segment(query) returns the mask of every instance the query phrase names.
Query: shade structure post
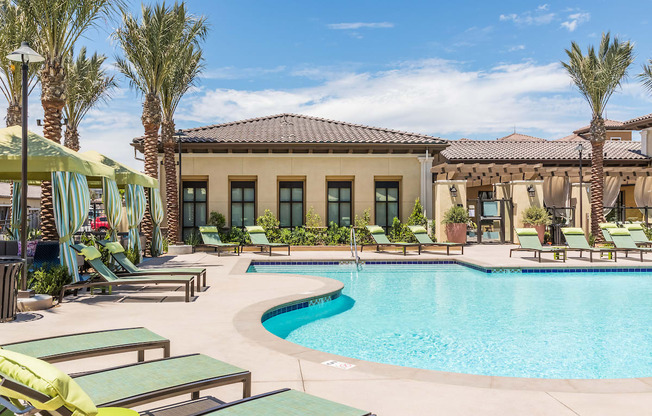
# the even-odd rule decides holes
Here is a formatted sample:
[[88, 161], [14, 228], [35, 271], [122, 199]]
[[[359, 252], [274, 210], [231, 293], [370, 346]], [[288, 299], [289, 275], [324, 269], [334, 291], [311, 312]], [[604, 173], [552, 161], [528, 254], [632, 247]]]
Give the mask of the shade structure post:
[[14, 181], [13, 186], [12, 207], [10, 228], [11, 238], [17, 240], [21, 240], [20, 234], [22, 213], [21, 214], [22, 198], [22, 182], [18, 181]]
[[76, 255], [73, 251], [71, 245], [71, 241], [74, 234], [83, 224], [87, 217], [90, 206], [90, 193], [86, 177], [78, 173], [64, 172], [52, 172], [53, 207], [55, 219], [55, 223], [59, 237], [60, 253], [60, 263], [68, 268], [68, 272], [72, 277], [74, 282], [79, 281], [78, 265]]
[[[28, 115], [28, 61], [23, 56], [21, 65], [22, 79], [22, 113], [21, 117], [22, 131], [22, 162], [21, 185], [22, 191], [20, 201], [21, 210], [20, 215], [21, 220], [20, 227], [21, 255], [26, 265], [27, 263], [27, 196], [28, 152], [28, 143], [27, 139], [28, 131], [27, 125]], [[21, 290], [27, 290], [27, 267], [23, 267], [21, 274]]]
[[140, 185], [128, 184], [126, 188], [125, 197], [127, 215], [129, 231], [128, 238], [128, 248], [137, 252], [138, 258], [140, 261], [140, 254], [141, 250], [140, 239], [138, 228], [143, 218], [145, 212], [146, 202], [145, 194], [143, 186]]
[[149, 188], [150, 194], [149, 202], [150, 204], [150, 210], [153, 226], [153, 232], [151, 246], [151, 255], [154, 257], [161, 255], [163, 251], [163, 238], [160, 226], [164, 216], [163, 206], [160, 195], [160, 190], [157, 188]]
[[102, 178], [103, 193], [102, 197], [109, 226], [109, 240], [114, 242], [117, 241], [117, 229], [122, 217], [122, 201], [121, 196], [115, 181], [109, 178]]

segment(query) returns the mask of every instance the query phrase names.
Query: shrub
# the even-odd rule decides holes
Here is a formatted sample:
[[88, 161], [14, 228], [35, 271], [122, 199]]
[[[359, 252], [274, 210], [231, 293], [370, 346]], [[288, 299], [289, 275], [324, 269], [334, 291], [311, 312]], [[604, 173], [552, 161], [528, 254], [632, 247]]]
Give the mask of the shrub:
[[[284, 242], [288, 244], [295, 245], [317, 245], [317, 236], [312, 232], [303, 227], [295, 227], [289, 234], [288, 240]], [[287, 230], [283, 229], [282, 232]]]
[[424, 210], [419, 198], [416, 199], [416, 200], [411, 214], [407, 221], [407, 226], [414, 226], [418, 225], [420, 226], [427, 227], [427, 219], [423, 212]]
[[524, 224], [533, 225], [549, 225], [551, 222], [550, 216], [548, 212], [545, 208], [541, 207], [532, 206], [524, 211], [522, 219]]
[[350, 240], [350, 228], [345, 226], [340, 227], [336, 223], [331, 221], [325, 234], [324, 240], [324, 244], [328, 245], [349, 244]]
[[225, 237], [221, 237], [223, 242], [234, 243], [238, 243], [242, 245], [246, 245], [251, 243], [249, 236], [240, 228], [234, 227], [229, 230], [230, 231], [223, 236]]
[[648, 239], [648, 240], [652, 239], [652, 227], [648, 227], [642, 224], [644, 231], [645, 234]]
[[268, 239], [271, 243], [275, 243], [280, 241], [280, 222], [270, 210], [266, 209], [263, 215], [257, 218], [256, 223], [259, 226], [263, 227], [264, 230]]
[[372, 244], [373, 240], [370, 233], [365, 227], [370, 224], [371, 220], [370, 215], [370, 208], [366, 208], [363, 212], [362, 218], [357, 215], [355, 217], [356, 239], [358, 245], [368, 244]]
[[465, 207], [461, 206], [453, 206], [444, 213], [444, 217], [441, 223], [445, 225], [448, 224], [456, 224], [460, 223], [464, 224], [468, 224], [471, 220]]
[[185, 239], [184, 241], [186, 245], [195, 246], [196, 246], [202, 243], [202, 241], [199, 233], [193, 230]]
[[125, 248], [125, 255], [134, 265], [138, 265], [141, 261], [141, 257], [139, 251], [132, 249], [127, 248], [126, 250]]
[[431, 222], [430, 236], [433, 241], [436, 242], [435, 232], [436, 230], [436, 221], [433, 219]]
[[221, 231], [225, 228], [226, 224], [226, 219], [224, 215], [218, 212], [214, 211], [212, 211], [209, 216], [207, 223], [207, 225], [216, 226], [218, 230], [219, 231]]
[[407, 225], [403, 223], [396, 217], [395, 217], [391, 226], [388, 231], [388, 236], [391, 241], [396, 242], [405, 242], [412, 243], [417, 241], [416, 239], [410, 231]]
[[38, 294], [46, 294], [54, 297], [58, 297], [63, 286], [64, 286], [72, 282], [72, 278], [69, 273], [67, 267], [60, 265], [47, 265], [38, 269], [37, 269], [29, 274], [29, 286]]
[[311, 206], [309, 210], [307, 211], [306, 216], [306, 228], [309, 229], [314, 229], [318, 228], [322, 226], [322, 220], [320, 216], [320, 215], [315, 212], [314, 207]]

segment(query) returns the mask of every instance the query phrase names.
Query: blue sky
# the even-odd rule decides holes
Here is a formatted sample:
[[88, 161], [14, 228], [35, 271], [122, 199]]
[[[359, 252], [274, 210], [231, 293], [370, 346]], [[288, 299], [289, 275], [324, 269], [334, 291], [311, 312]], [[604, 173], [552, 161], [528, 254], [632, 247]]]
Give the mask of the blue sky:
[[[206, 69], [197, 89], [184, 98], [176, 118], [179, 129], [286, 112], [300, 113], [351, 122], [429, 134], [453, 140], [463, 137], [492, 140], [515, 131], [549, 139], [562, 137], [590, 121], [590, 111], [559, 64], [572, 40], [584, 47], [598, 43], [602, 32], [608, 31], [636, 44], [636, 63], [631, 67], [629, 80], [612, 99], [606, 113], [609, 119], [624, 120], [652, 112], [652, 101], [634, 77], [647, 59], [652, 58], [649, 18], [652, 2], [628, 2], [626, 7], [636, 13], [624, 13], [621, 5], [607, 1], [545, 2], [511, 1], [494, 2], [480, 1], [437, 2], [417, 1], [231, 1], [187, 0], [191, 13], [206, 15], [212, 28], [205, 44]], [[120, 87], [110, 102], [89, 114], [81, 127], [81, 150], [94, 149], [139, 168], [129, 144], [133, 137], [142, 135], [140, 98], [118, 74]], [[110, 38], [111, 26], [90, 31], [80, 43], [109, 56], [112, 63], [117, 52]], [[30, 107], [32, 122], [43, 115], [34, 93]], [[132, 2], [133, 13], [139, 13], [140, 3]]]

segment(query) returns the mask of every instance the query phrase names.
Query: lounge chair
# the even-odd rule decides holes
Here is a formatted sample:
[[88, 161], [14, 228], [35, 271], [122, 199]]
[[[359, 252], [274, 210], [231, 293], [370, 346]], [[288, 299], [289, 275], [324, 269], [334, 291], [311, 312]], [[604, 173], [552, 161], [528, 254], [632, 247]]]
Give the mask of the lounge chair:
[[421, 245], [418, 243], [396, 242], [391, 242], [386, 235], [382, 227], [375, 225], [367, 225], [366, 228], [370, 232], [371, 236], [374, 241], [374, 244], [359, 245], [362, 252], [365, 246], [376, 246], [376, 251], [380, 251], [380, 247], [395, 247], [402, 248], [404, 257], [406, 254], [406, 249], [409, 247], [417, 247], [419, 250], [419, 255]]
[[[193, 416], [235, 416], [248, 415], [273, 416], [373, 416], [371, 413], [298, 391], [287, 388], [269, 392], [235, 401], [211, 406], [199, 412], [193, 412]], [[141, 412], [141, 416], [189, 415], [185, 408], [198, 408], [198, 400], [181, 403]], [[210, 403], [216, 403], [208, 397], [200, 399]]]
[[600, 223], [599, 226], [600, 228], [606, 243], [612, 243], [611, 235], [608, 231], [609, 229], [613, 229], [620, 228], [614, 223]]
[[194, 295], [194, 276], [160, 276], [146, 275], [117, 277], [101, 260], [101, 253], [94, 247], [81, 244], [76, 244], [71, 247], [82, 254], [89, 265], [95, 269], [96, 276], [86, 281], [78, 282], [63, 286], [61, 290], [59, 301], [62, 301], [66, 291], [86, 288], [101, 287], [110, 287], [122, 285], [147, 285], [170, 284], [181, 284], [185, 285], [185, 301], [190, 303], [190, 297]]
[[164, 357], [170, 357], [170, 341], [142, 327], [136, 327], [80, 333], [43, 338], [28, 340], [0, 345], [0, 348], [34, 357], [50, 363], [80, 359], [105, 355], [137, 351], [139, 363], [144, 361], [145, 350], [162, 348]]
[[240, 243], [223, 243], [220, 237], [216, 226], [200, 226], [199, 229], [201, 237], [203, 242], [203, 246], [209, 247], [214, 249], [217, 253], [219, 258], [222, 249], [228, 249], [226, 250], [234, 249], [234, 253], [240, 254]]
[[413, 234], [417, 240], [419, 244], [419, 254], [423, 251], [422, 247], [427, 246], [442, 247], [446, 247], [446, 254], [450, 256], [450, 247], [459, 247], [461, 251], [461, 254], [464, 254], [464, 244], [459, 243], [447, 242], [434, 242], [429, 236], [426, 229], [421, 226], [410, 226], [408, 227]]
[[[199, 398], [199, 391], [237, 383], [243, 383], [243, 397], [249, 397], [251, 392], [251, 372], [201, 354], [196, 354], [166, 358], [77, 374], [69, 376], [47, 362], [12, 351], [0, 350], [0, 395], [17, 399], [15, 386], [23, 388], [30, 386], [42, 395], [49, 396], [51, 400], [37, 401], [48, 406], [57, 406], [46, 410], [56, 410], [62, 406], [71, 411], [79, 404], [84, 405], [88, 412], [72, 413], [80, 416], [94, 413], [96, 407], [136, 406], [168, 398], [190, 393], [194, 399]], [[37, 402], [32, 404], [39, 408]]]
[[618, 249], [609, 247], [605, 248], [591, 247], [586, 239], [584, 232], [581, 228], [576, 228], [569, 227], [565, 228], [560, 228], [565, 238], [568, 245], [567, 251], [579, 251], [581, 258], [583, 253], [584, 252], [588, 252], [590, 256], [590, 262], [592, 262], [594, 253], [602, 254], [606, 253], [613, 256], [614, 261], [617, 261], [617, 255]]
[[203, 287], [206, 287], [206, 268], [160, 268], [142, 269], [133, 264], [125, 254], [123, 246], [117, 242], [110, 242], [106, 240], [99, 240], [98, 243], [106, 249], [125, 272], [126, 273], [117, 273], [118, 277], [150, 275], [165, 275], [172, 276], [181, 275], [196, 276], [197, 282], [197, 290], [201, 289], [201, 282], [203, 279]]
[[629, 230], [625, 228], [609, 228], [608, 231], [615, 247], [622, 251], [629, 252], [636, 252], [640, 254], [640, 259], [642, 263], [643, 259], [643, 254], [652, 252], [652, 248], [646, 247], [638, 247], [635, 241], [633, 240]]
[[650, 241], [645, 233], [645, 228], [641, 224], [635, 223], [630, 224], [624, 224], [624, 227], [629, 230], [632, 238], [637, 245], [638, 246], [647, 246], [652, 245], [652, 241]]
[[533, 252], [535, 259], [538, 255], [538, 261], [541, 262], [541, 253], [552, 253], [556, 256], [561, 254], [564, 262], [566, 261], [566, 248], [562, 247], [543, 247], [540, 242], [536, 229], [532, 228], [515, 228], [520, 244], [519, 248], [510, 249], [510, 256], [511, 258], [514, 251], [522, 251]]
[[246, 230], [252, 242], [251, 246], [257, 246], [261, 248], [261, 253], [265, 252], [264, 248], [268, 248], [270, 257], [272, 254], [272, 248], [287, 247], [288, 255], [290, 255], [290, 245], [282, 243], [270, 243], [267, 238], [264, 229], [260, 226], [247, 226]]

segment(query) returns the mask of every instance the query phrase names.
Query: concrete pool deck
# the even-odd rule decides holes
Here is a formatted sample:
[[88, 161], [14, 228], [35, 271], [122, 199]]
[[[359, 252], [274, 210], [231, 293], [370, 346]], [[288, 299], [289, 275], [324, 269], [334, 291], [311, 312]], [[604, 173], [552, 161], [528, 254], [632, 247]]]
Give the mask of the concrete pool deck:
[[[169, 266], [200, 265], [207, 267], [209, 288], [190, 303], [184, 303], [182, 292], [159, 288], [135, 288], [115, 290], [112, 295], [68, 297], [62, 305], [35, 315], [22, 314], [19, 321], [0, 325], [0, 343], [75, 332], [124, 327], [144, 326], [172, 340], [172, 355], [200, 352], [249, 370], [253, 376], [253, 394], [283, 387], [289, 387], [370, 411], [380, 415], [524, 415], [635, 415], [652, 414], [652, 378], [617, 380], [537, 380], [463, 375], [377, 364], [339, 356], [340, 360], [357, 366], [348, 370], [325, 366], [322, 362], [335, 356], [288, 343], [266, 332], [260, 322], [261, 315], [270, 308], [288, 301], [323, 294], [338, 289], [340, 283], [325, 279], [290, 275], [244, 274], [250, 260], [352, 260], [348, 251], [294, 251], [290, 257], [279, 254], [271, 256], [245, 252], [240, 257], [203, 253], [154, 259], [146, 264], [150, 265], [165, 263]], [[540, 264], [527, 253], [517, 253], [510, 259], [508, 245], [466, 246], [465, 255], [409, 254], [377, 253], [365, 250], [361, 255], [362, 260], [463, 260], [487, 267], [652, 267], [652, 257], [642, 263], [638, 259], [599, 260], [592, 263], [572, 257], [565, 263], [545, 257]], [[78, 371], [133, 362], [135, 353], [56, 364], [65, 371]], [[207, 391], [223, 400], [239, 399], [240, 386], [230, 386]], [[146, 358], [159, 357], [150, 351]]]

